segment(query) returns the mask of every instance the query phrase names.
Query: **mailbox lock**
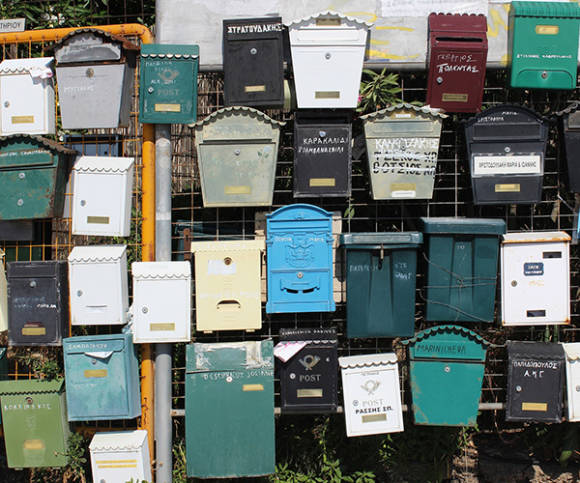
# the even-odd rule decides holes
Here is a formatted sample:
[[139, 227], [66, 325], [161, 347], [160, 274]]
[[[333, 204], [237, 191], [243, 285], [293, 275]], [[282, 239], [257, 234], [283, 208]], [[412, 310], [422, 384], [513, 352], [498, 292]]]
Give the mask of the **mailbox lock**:
[[36, 281], [35, 280], [31, 280], [33, 281], [30, 281], [29, 285], [31, 288], [35, 288], [37, 285]]
[[91, 360], [91, 364], [96, 365], [97, 362], [96, 359], [92, 358]]
[[289, 378], [292, 380], [294, 380], [296, 377], [295, 373], [290, 373]]
[[19, 179], [25, 179], [26, 175], [24, 172], [22, 172], [18, 174]]
[[230, 257], [226, 257], [225, 259], [224, 257], [224, 264], [226, 265], [230, 265], [232, 263], [232, 259]]
[[148, 313], [148, 309], [147, 307], [143, 307], [142, 309], [142, 313], [146, 314]]
[[17, 200], [17, 205], [19, 206], [23, 206], [24, 202], [25, 201], [21, 198]]
[[231, 383], [233, 380], [232, 376], [227, 376], [226, 381], [229, 383]]
[[83, 295], [83, 291], [82, 290], [78, 290], [77, 292], [77, 296], [79, 297]]
[[511, 148], [509, 146], [505, 146], [507, 147], [504, 147], [504, 152], [508, 153], [511, 152]]
[[10, 102], [9, 101], [5, 101], [4, 103], [4, 107], [8, 108], [10, 106]]
[[153, 93], [154, 92], [154, 88], [152, 87], [150, 87], [147, 89], [149, 93]]
[[543, 71], [541, 75], [542, 78], [545, 79], [546, 79], [548, 75], [546, 71]]
[[576, 392], [580, 392], [580, 387], [578, 384], [575, 388]]
[[520, 392], [522, 391], [522, 387], [518, 385], [519, 386], [516, 386], [515, 390], [517, 391], [515, 392]]
[[516, 287], [518, 284], [519, 283], [515, 280], [514, 279], [511, 283], [512, 287]]
[[250, 50], [250, 54], [252, 55], [256, 55], [257, 53], [257, 49], [255, 48], [251, 48]]
[[88, 68], [86, 71], [86, 75], [88, 78], [92, 78], [94, 75], [94, 70], [92, 68]]
[[327, 60], [331, 58], [331, 53], [327, 53], [326, 52], [325, 57]]
[[439, 84], [442, 84], [443, 82], [443, 78], [440, 76], [436, 78], [436, 82]]
[[81, 200], [80, 203], [80, 204], [83, 208], [86, 204], [86, 200]]
[[447, 364], [444, 368], [444, 372], [449, 373], [451, 370], [450, 366], [448, 365]]
[[298, 272], [297, 274], [297, 278], [301, 279], [303, 278], [303, 274], [302, 272]]
[[319, 137], [322, 138], [326, 137], [326, 131], [319, 131]]
[[25, 400], [28, 405], [32, 405], [33, 403], [33, 399], [29, 396], [25, 398]]
[[235, 151], [234, 149], [234, 154], [237, 156], [239, 156], [241, 152], [241, 150], [240, 149], [236, 149]]

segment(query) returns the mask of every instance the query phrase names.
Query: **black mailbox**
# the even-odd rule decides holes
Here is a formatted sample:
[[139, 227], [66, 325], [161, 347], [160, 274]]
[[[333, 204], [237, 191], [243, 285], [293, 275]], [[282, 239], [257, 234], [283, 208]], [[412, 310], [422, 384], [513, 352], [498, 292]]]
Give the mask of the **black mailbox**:
[[561, 145], [563, 146], [565, 157], [567, 162], [568, 178], [568, 183], [570, 191], [576, 193], [580, 192], [580, 103], [575, 103], [564, 110], [557, 113], [559, 120], [559, 132], [564, 141]]
[[499, 105], [486, 110], [467, 121], [465, 127], [468, 160], [471, 172], [473, 195], [475, 204], [504, 204], [535, 203], [541, 201], [541, 194], [545, 152], [548, 134], [548, 124], [547, 120], [528, 108], [511, 105]]
[[283, 36], [283, 25], [280, 17], [263, 18], [223, 20], [223, 58], [224, 80], [224, 101], [226, 106], [236, 105], [281, 107], [284, 103]]
[[565, 366], [565, 355], [562, 344], [537, 342], [519, 342], [507, 341], [508, 357], [508, 372], [506, 421], [513, 421], [560, 422], [562, 413], [562, 396]]
[[303, 413], [314, 412], [335, 412], [337, 407], [337, 380], [338, 374], [337, 341], [336, 328], [309, 328], [305, 329], [280, 329], [280, 342], [306, 342], [305, 346], [285, 363], [278, 360], [279, 366], [281, 401], [281, 407], [284, 412], [299, 412]]
[[14, 220], [4, 221], [0, 220], [0, 240], [7, 241], [31, 241], [35, 239], [36, 225], [32, 220]]
[[8, 288], [8, 310], [9, 344], [17, 346], [29, 346], [34, 345], [61, 346], [63, 334], [67, 334], [69, 313], [68, 300], [68, 286], [67, 261], [32, 261], [30, 262], [12, 262], [8, 264], [7, 274]]

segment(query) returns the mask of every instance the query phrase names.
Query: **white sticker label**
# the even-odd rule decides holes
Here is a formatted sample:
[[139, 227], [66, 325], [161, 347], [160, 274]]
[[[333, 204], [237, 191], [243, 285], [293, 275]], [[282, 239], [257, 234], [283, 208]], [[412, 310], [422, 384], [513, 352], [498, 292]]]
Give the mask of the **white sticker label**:
[[473, 175], [518, 174], [541, 174], [541, 157], [538, 155], [516, 155], [514, 156], [474, 156]]
[[416, 191], [412, 191], [411, 190], [407, 191], [392, 191], [391, 193], [391, 197], [396, 198], [416, 198]]
[[208, 269], [207, 271], [208, 275], [231, 275], [235, 274], [237, 270], [235, 262], [226, 263], [223, 258], [216, 260], [208, 260]]

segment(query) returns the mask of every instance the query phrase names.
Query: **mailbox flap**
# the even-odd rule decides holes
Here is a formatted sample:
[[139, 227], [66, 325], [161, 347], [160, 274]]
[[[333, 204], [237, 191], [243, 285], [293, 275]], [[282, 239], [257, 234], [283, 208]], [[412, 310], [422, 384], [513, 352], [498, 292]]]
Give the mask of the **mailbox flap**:
[[296, 328], [294, 329], [280, 328], [280, 341], [305, 341], [312, 344], [329, 343], [337, 344], [337, 337], [336, 328]]
[[120, 431], [96, 433], [91, 441], [89, 448], [91, 452], [101, 452], [124, 451], [133, 451], [144, 447], [146, 442], [147, 434], [147, 430], [135, 430], [133, 431]]
[[466, 121], [466, 127], [467, 143], [471, 142], [470, 137], [475, 141], [488, 141], [509, 139], [513, 142], [517, 142], [531, 139], [545, 141], [548, 134], [548, 123], [547, 119], [528, 108], [521, 106], [507, 104], [505, 105], [495, 106], [482, 112]]
[[41, 57], [39, 58], [7, 59], [2, 61], [0, 64], [0, 75], [8, 75], [26, 73], [30, 74], [31, 77], [39, 79], [48, 79], [53, 76], [52, 65], [54, 61], [54, 57]]
[[561, 18], [580, 18], [580, 9], [576, 3], [558, 2], [542, 2], [512, 1], [510, 9], [510, 14], [519, 17]]
[[251, 341], [227, 343], [196, 343], [187, 345], [186, 369], [186, 373], [207, 372], [236, 371], [242, 371], [255, 369], [272, 370], [274, 366], [273, 355], [273, 344], [271, 338], [263, 341]]
[[71, 264], [82, 264], [109, 263], [119, 261], [125, 253], [127, 247], [124, 245], [112, 245], [108, 246], [75, 246], [68, 256], [68, 262]]
[[54, 278], [63, 267], [63, 263], [67, 263], [63, 261], [15, 261], [7, 264], [7, 278]]
[[199, 59], [199, 45], [167, 44], [142, 44], [140, 55], [143, 58], [176, 60], [189, 61]]
[[274, 212], [266, 215], [268, 221], [273, 222], [296, 221], [311, 221], [309, 220], [323, 221], [331, 223], [332, 219], [332, 213], [313, 205], [305, 204], [295, 204], [289, 205], [280, 208]]
[[338, 361], [341, 368], [345, 369], [350, 368], [361, 368], [368, 367], [396, 365], [398, 360], [395, 353], [384, 353], [382, 354], [370, 354], [357, 356], [339, 357]]
[[158, 262], [133, 262], [131, 267], [134, 280], [158, 280], [181, 279], [191, 279], [191, 266], [190, 262], [180, 261], [170, 261], [166, 262], [160, 261]]
[[89, 357], [93, 357], [97, 359], [108, 359], [113, 353], [123, 351], [126, 344], [126, 336], [121, 335], [117, 336], [100, 336], [78, 337], [74, 337], [63, 339], [63, 349], [66, 354], [84, 354]]
[[79, 173], [120, 174], [128, 172], [134, 166], [134, 158], [122, 157], [89, 156], [88, 156], [80, 156], [75, 163], [73, 168], [75, 172]]
[[252, 250], [265, 251], [265, 240], [244, 240], [240, 241], [236, 240], [228, 240], [226, 241], [209, 241], [199, 242], [195, 241], [191, 243], [191, 252], [197, 253], [202, 252], [218, 252], [222, 253], [234, 251], [243, 251]]
[[530, 359], [536, 359], [548, 361], [561, 362], [565, 361], [565, 353], [562, 344], [556, 343], [522, 341], [521, 341], [507, 341], [507, 346], [508, 356], [510, 360], [515, 359], [523, 360]]
[[357, 45], [366, 42], [367, 34], [368, 30], [373, 24], [329, 10], [323, 12], [299, 19], [286, 23], [289, 29], [291, 45]]
[[0, 395], [36, 394], [43, 393], [61, 393], [64, 389], [64, 379], [50, 381], [38, 380], [24, 380], [0, 381]]
[[385, 232], [381, 233], [346, 233], [340, 235], [340, 244], [344, 246], [348, 249], [379, 249], [383, 248], [387, 249], [400, 248], [415, 248], [422, 244], [422, 234], [418, 232]]
[[223, 25], [224, 39], [227, 41], [238, 41], [260, 39], [282, 38], [283, 26], [281, 17], [264, 17], [262, 18], [230, 19], [223, 19]]
[[427, 234], [464, 234], [487, 235], [503, 235], [506, 231], [506, 225], [504, 220], [498, 219], [453, 218], [449, 217], [433, 218], [427, 218], [421, 217], [420, 222], [423, 226], [423, 232]]
[[487, 29], [487, 23], [486, 16], [481, 14], [461, 14], [439, 13], [431, 13], [428, 18], [429, 30], [436, 35], [453, 34], [466, 34], [466, 37], [474, 37], [477, 35], [482, 35], [486, 37]]

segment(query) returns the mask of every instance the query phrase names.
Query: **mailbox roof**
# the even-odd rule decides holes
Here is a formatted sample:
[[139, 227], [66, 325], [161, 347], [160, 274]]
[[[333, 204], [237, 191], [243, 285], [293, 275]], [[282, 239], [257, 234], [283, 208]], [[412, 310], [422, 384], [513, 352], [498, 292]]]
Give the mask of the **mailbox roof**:
[[570, 360], [579, 360], [580, 358], [580, 342], [576, 342], [574, 343], [565, 343], [561, 344], [564, 350], [566, 357]]
[[341, 19], [347, 20], [356, 24], [369, 28], [374, 24], [369, 22], [363, 21], [357, 18], [345, 15], [331, 10], [327, 10], [308, 16], [285, 23], [288, 27], [292, 27], [297, 25], [301, 23], [306, 23], [319, 18], [324, 17], [337, 17]]
[[391, 113], [396, 110], [413, 110], [431, 117], [438, 117], [442, 119], [447, 118], [449, 115], [444, 114], [437, 108], [432, 108], [429, 106], [418, 106], [402, 102], [404, 103], [399, 103], [375, 112], [360, 116], [360, 119], [365, 120], [374, 120], [375, 118], [379, 119], [383, 118], [387, 116]]
[[122, 157], [90, 156], [81, 156], [75, 163], [73, 169], [78, 172], [89, 173], [124, 173], [130, 170], [133, 166], [134, 162], [134, 158]]
[[125, 38], [117, 35], [115, 35], [103, 30], [95, 28], [79, 28], [69, 33], [53, 44], [51, 48], [57, 50], [65, 45], [71, 38], [84, 33], [91, 33], [97, 36], [115, 43], [121, 44], [124, 49], [129, 50], [140, 50], [139, 46], [131, 42]]
[[0, 74], [4, 74], [27, 73], [36, 69], [43, 69], [50, 66], [54, 62], [54, 57], [40, 57], [38, 58], [31, 58], [9, 59], [3, 60], [0, 64]]
[[58, 393], [63, 389], [64, 379], [61, 379], [49, 381], [34, 379], [29, 380], [22, 380], [0, 381], [0, 395], [17, 394], [46, 393]]
[[410, 249], [422, 243], [422, 233], [416, 232], [384, 232], [382, 233], [346, 233], [340, 235], [340, 244], [344, 245], [348, 248], [379, 248], [383, 246], [388, 249], [390, 245], [409, 245]]
[[202, 127], [206, 124], [216, 121], [223, 116], [236, 115], [248, 117], [253, 116], [267, 123], [270, 123], [275, 126], [283, 126], [287, 123], [278, 121], [271, 118], [264, 113], [256, 109], [245, 106], [232, 106], [220, 109], [205, 117], [204, 119], [188, 125], [192, 128], [197, 127]]
[[298, 203], [284, 206], [271, 213], [266, 215], [267, 221], [293, 221], [300, 220], [298, 221], [307, 220], [332, 220], [332, 213], [329, 212], [317, 206], [308, 204], [302, 204]]
[[428, 18], [429, 31], [446, 32], [462, 32], [474, 34], [477, 33], [487, 33], [487, 21], [486, 16], [482, 14], [436, 13], [431, 13]]
[[265, 240], [241, 240], [211, 241], [191, 242], [191, 252], [205, 252], [209, 251], [216, 252], [237, 251], [254, 250], [265, 250]]
[[491, 343], [484, 339], [476, 333], [466, 328], [455, 325], [439, 325], [424, 330], [416, 334], [415, 337], [401, 341], [401, 344], [406, 345], [413, 345], [418, 342], [433, 335], [444, 333], [453, 333], [462, 335], [486, 347], [491, 345]]
[[528, 117], [532, 120], [536, 120], [542, 123], [546, 123], [549, 121], [547, 117], [541, 115], [535, 111], [527, 107], [514, 104], [507, 103], [505, 104], [497, 105], [484, 110], [464, 122], [467, 127], [469, 127], [486, 117], [497, 112], [506, 111], [514, 111]]
[[137, 279], [162, 279], [191, 278], [191, 266], [190, 262], [182, 261], [160, 261], [156, 262], [133, 262], [131, 266], [133, 277]]
[[23, 134], [15, 134], [13, 135], [0, 137], [0, 149], [4, 146], [21, 143], [25, 143], [36, 144], [39, 148], [44, 148], [55, 154], [63, 154], [72, 155], [77, 154], [77, 151], [65, 147], [51, 140], [38, 136]]
[[143, 58], [153, 58], [180, 59], [197, 59], [199, 56], [199, 45], [187, 45], [165, 44], [142, 44], [140, 55]]
[[108, 451], [131, 450], [140, 449], [144, 444], [147, 437], [147, 430], [136, 430], [134, 431], [116, 431], [112, 432], [96, 433], [90, 443], [89, 448], [92, 451]]
[[397, 364], [397, 357], [395, 353], [383, 353], [381, 354], [370, 354], [354, 356], [339, 357], [339, 363], [341, 368], [369, 367], [393, 364]]
[[576, 3], [560, 2], [540, 2], [514, 1], [511, 4], [510, 14], [522, 17], [536, 17], [551, 18], [555, 17], [576, 18], [580, 18], [580, 9]]
[[459, 218], [446, 217], [428, 218], [423, 217], [419, 219], [423, 226], [423, 232], [430, 234], [464, 234], [487, 235], [503, 235], [506, 231], [505, 221], [500, 219]]
[[109, 246], [75, 246], [68, 256], [68, 260], [70, 263], [107, 262], [119, 260], [124, 254], [126, 249], [126, 245], [113, 245]]
[[564, 360], [564, 350], [561, 343], [555, 343], [524, 341], [507, 341], [508, 358], [520, 358], [543, 359], [556, 360]]
[[531, 232], [511, 233], [503, 235], [503, 244], [518, 243], [524, 243], [557, 242], [568, 242], [572, 239], [568, 234], [562, 231], [557, 231], [553, 232]]

